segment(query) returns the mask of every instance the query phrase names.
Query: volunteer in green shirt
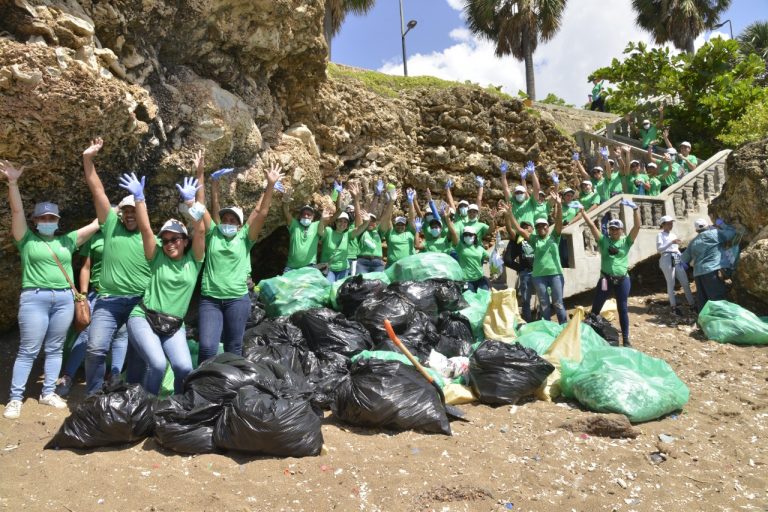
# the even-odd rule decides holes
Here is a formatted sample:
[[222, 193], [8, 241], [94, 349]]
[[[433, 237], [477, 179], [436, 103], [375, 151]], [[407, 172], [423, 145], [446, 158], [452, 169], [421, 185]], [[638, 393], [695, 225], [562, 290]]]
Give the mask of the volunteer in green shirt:
[[[119, 213], [114, 212], [95, 167], [94, 160], [103, 145], [103, 139], [95, 139], [83, 153], [83, 162], [86, 182], [92, 195], [97, 216], [104, 239], [104, 245], [101, 274], [99, 281], [98, 299], [95, 304], [90, 326], [85, 358], [86, 392], [88, 397], [102, 391], [106, 369], [106, 358], [116, 334], [125, 323], [134, 307], [138, 304], [148, 285], [150, 273], [149, 265], [144, 255], [141, 235], [138, 229], [135, 210], [136, 198], [132, 194], [123, 198], [118, 205]], [[129, 344], [125, 365], [130, 378], [137, 379], [140, 369], [138, 357]]]
[[290, 202], [292, 198], [290, 192], [283, 195], [283, 212], [290, 236], [288, 259], [283, 273], [317, 264], [318, 244], [325, 233], [325, 229], [331, 219], [331, 212], [324, 211], [320, 221], [314, 221], [315, 209], [308, 204], [301, 207], [298, 219], [294, 218], [290, 210]]
[[[698, 165], [698, 161], [697, 157], [690, 153], [692, 148], [690, 142], [684, 141], [679, 145], [679, 149], [675, 158], [675, 162], [681, 166], [681, 177], [686, 174], [692, 172]], [[663, 139], [668, 149], [673, 149], [674, 147], [669, 138], [669, 129], [665, 128], [662, 132]]]
[[488, 290], [489, 288], [488, 280], [483, 276], [483, 263], [489, 259], [489, 254], [483, 247], [479, 237], [474, 228], [470, 226], [464, 227], [460, 238], [455, 226], [448, 216], [446, 219], [446, 223], [451, 240], [457, 251], [459, 264], [462, 270], [464, 279], [468, 290], [475, 292], [479, 289]]
[[651, 185], [649, 176], [645, 173], [641, 172], [641, 163], [637, 160], [632, 160], [629, 165], [628, 173], [624, 177], [624, 192], [628, 194], [641, 195], [649, 195]]
[[174, 375], [174, 391], [177, 395], [183, 391], [183, 381], [192, 369], [192, 362], [186, 339], [186, 331], [183, 322], [205, 257], [206, 247], [206, 233], [203, 219], [206, 209], [202, 203], [194, 201], [196, 194], [202, 186], [196, 178], [185, 178], [183, 184], [177, 186], [183, 201], [189, 208], [188, 215], [192, 218], [193, 232], [191, 241], [187, 230], [183, 223], [175, 219], [169, 219], [161, 228], [157, 238], [152, 230], [146, 205], [143, 199], [144, 179], [138, 180], [135, 175], [126, 175], [122, 178], [120, 186], [130, 191], [136, 199], [136, 216], [142, 239], [145, 258], [150, 263], [151, 276], [143, 299], [132, 311], [128, 320], [128, 330], [130, 343], [143, 362], [144, 375], [138, 380], [133, 380], [129, 371], [129, 383], [140, 383], [148, 393], [158, 395], [166, 369], [166, 356]]
[[329, 282], [333, 283], [348, 276], [349, 268], [349, 248], [350, 240], [356, 239], [367, 229], [368, 221], [361, 222], [359, 226], [355, 228], [349, 228], [349, 215], [345, 212], [340, 214], [335, 223], [335, 227], [326, 227], [326, 231], [322, 242], [321, 259], [321, 263], [328, 264], [328, 272], [327, 277]]
[[432, 199], [431, 192], [428, 188], [425, 194], [432, 213], [426, 216], [427, 229], [423, 231], [424, 241], [424, 252], [436, 252], [440, 253], [451, 254], [453, 248], [448, 231], [444, 227], [443, 222]]
[[538, 299], [542, 309], [542, 319], [550, 320], [554, 308], [559, 323], [566, 323], [567, 317], [563, 297], [564, 278], [560, 259], [559, 248], [563, 224], [562, 215], [562, 199], [556, 191], [551, 191], [550, 196], [554, 204], [553, 215], [555, 220], [554, 231], [550, 234], [550, 226], [546, 218], [538, 218], [534, 223], [535, 234], [530, 234], [522, 229], [510, 209], [504, 208], [508, 220], [516, 232], [530, 244], [534, 251], [534, 262], [532, 274], [533, 282]]
[[603, 81], [597, 78], [592, 78], [591, 81], [593, 85], [592, 91], [589, 97], [591, 103], [590, 106], [590, 110], [598, 110], [605, 113], [605, 95], [603, 91]]
[[[206, 253], [202, 276], [198, 326], [199, 344], [199, 363], [215, 357], [221, 341], [225, 352], [242, 356], [242, 342], [246, 324], [251, 312], [251, 304], [248, 287], [251, 270], [250, 252], [260, 234], [269, 211], [275, 186], [282, 177], [280, 166], [273, 164], [270, 169], [263, 169], [267, 182], [265, 190], [247, 220], [245, 220], [243, 210], [237, 206], [220, 207], [220, 179], [235, 169], [221, 169], [212, 173], [212, 205], [213, 217], [207, 210], [203, 216]], [[204, 167], [203, 152], [198, 152], [195, 161], [198, 182], [202, 183], [204, 179]], [[196, 200], [202, 205], [206, 202], [204, 188], [197, 190]]]
[[[510, 194], [507, 178], [508, 166], [505, 161], [500, 165], [502, 189], [504, 198], [509, 200], [512, 207], [512, 212], [519, 222], [526, 221], [532, 224], [535, 216], [548, 217], [548, 211], [542, 215], [548, 208], [546, 201], [540, 202], [539, 197], [541, 190], [539, 181], [535, 171], [535, 166], [530, 161], [520, 173], [521, 177], [521, 184], [515, 186], [513, 194]], [[531, 175], [532, 189], [532, 194], [529, 195], [526, 185], [526, 177]]]
[[[25, 216], [18, 181], [23, 173], [23, 167], [17, 168], [9, 162], [0, 160], [0, 174], [8, 181], [8, 195], [11, 214], [11, 232], [14, 243], [20, 253], [22, 274], [18, 318], [20, 337], [19, 349], [13, 366], [10, 391], [10, 400], [4, 409], [4, 418], [15, 419], [20, 416], [25, 389], [34, 362], [44, 343], [45, 347], [44, 378], [39, 403], [57, 408], [65, 408], [66, 404], [55, 392], [55, 384], [61, 368], [63, 345], [74, 314], [74, 296], [69, 282], [73, 281], [72, 256], [78, 246], [88, 241], [99, 228], [96, 222], [64, 235], [56, 235], [60, 216], [58, 206], [51, 202], [36, 203], [32, 217], [34, 230], [29, 229]], [[66, 273], [57, 265], [54, 253]]]
[[661, 189], [662, 191], [676, 183], [682, 175], [682, 171], [681, 166], [674, 161], [677, 154], [673, 147], [666, 152], [660, 160], [651, 157], [651, 161], [654, 161], [658, 166], [659, 178], [661, 182]]
[[593, 183], [589, 180], [582, 180], [580, 187], [579, 201], [585, 210], [590, 211], [600, 205], [600, 197], [598, 193], [593, 190]]
[[608, 183], [603, 176], [603, 167], [596, 165], [592, 168], [591, 175], [587, 173], [580, 160], [572, 160], [571, 164], [573, 170], [577, 171], [583, 181], [589, 181], [592, 185], [592, 189], [597, 195], [599, 199], [599, 204], [604, 202], [610, 198], [610, 193]]
[[368, 227], [358, 238], [358, 245], [359, 249], [357, 261], [357, 273], [362, 274], [372, 272], [380, 272], [384, 270], [383, 255], [381, 232], [379, 228], [376, 216], [370, 212]]
[[652, 162], [646, 165], [646, 171], [649, 178], [649, 183], [650, 187], [647, 195], [652, 196], [658, 196], [661, 191], [662, 184], [661, 180], [658, 175], [658, 167], [656, 163]]
[[582, 212], [582, 218], [597, 242], [601, 257], [601, 275], [598, 281], [591, 312], [597, 315], [602, 309], [605, 302], [612, 292], [616, 300], [624, 347], [630, 347], [628, 304], [628, 298], [631, 286], [631, 282], [628, 273], [628, 254], [640, 230], [641, 222], [639, 210], [635, 204], [629, 201], [622, 201], [622, 204], [633, 208], [633, 226], [629, 234], [625, 236], [623, 222], [618, 219], [613, 219], [608, 222], [608, 236], [603, 235], [589, 216]]
[[[649, 119], [642, 119], [641, 126], [638, 130], [638, 137], [640, 140], [640, 144], [643, 149], [650, 149], [659, 140], [659, 132], [657, 126], [662, 126], [664, 114], [664, 105], [659, 105], [658, 110], [660, 115], [657, 125], [653, 125]], [[625, 119], [629, 126], [629, 127], [631, 133], [632, 123], [631, 114], [626, 114]]]

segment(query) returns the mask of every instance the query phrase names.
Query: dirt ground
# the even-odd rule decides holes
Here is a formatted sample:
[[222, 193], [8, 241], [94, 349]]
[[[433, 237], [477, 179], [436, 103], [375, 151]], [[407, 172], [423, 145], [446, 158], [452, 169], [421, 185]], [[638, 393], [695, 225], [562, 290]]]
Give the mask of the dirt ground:
[[[668, 361], [691, 390], [691, 400], [682, 413], [637, 426], [642, 434], [635, 439], [613, 439], [569, 432], [559, 427], [566, 420], [591, 414], [580, 410], [576, 404], [535, 402], [493, 408], [481, 405], [461, 405], [471, 422], [452, 422], [453, 436], [384, 432], [344, 426], [327, 414], [323, 429], [327, 452], [319, 457], [299, 459], [254, 458], [235, 455], [182, 456], [161, 450], [151, 439], [136, 445], [83, 453], [42, 450], [69, 412], [38, 405], [35, 399], [26, 399], [20, 421], [0, 420], [0, 510], [92, 511], [357, 510], [513, 511], [610, 510], [620, 511], [697, 510], [768, 511], [768, 348], [730, 346], [704, 340], [688, 323], [675, 324], [663, 305], [664, 294], [630, 298], [633, 342], [638, 349]], [[0, 340], [0, 400], [6, 401], [17, 336], [13, 333]], [[28, 385], [28, 396], [38, 396], [40, 380]], [[82, 398], [82, 384], [74, 389], [70, 404]]]

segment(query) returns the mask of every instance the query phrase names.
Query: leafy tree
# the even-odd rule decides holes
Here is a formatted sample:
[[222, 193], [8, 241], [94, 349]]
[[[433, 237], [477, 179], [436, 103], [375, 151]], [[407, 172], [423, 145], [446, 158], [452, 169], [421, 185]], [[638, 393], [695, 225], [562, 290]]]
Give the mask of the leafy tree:
[[768, 132], [768, 103], [762, 102], [757, 102], [750, 105], [739, 119], [729, 121], [727, 126], [725, 132], [719, 135], [718, 139], [729, 147], [735, 147], [747, 142], [759, 140], [765, 137]]
[[560, 27], [566, 0], [466, 0], [464, 10], [470, 31], [496, 44], [495, 52], [498, 57], [511, 55], [518, 60], [524, 61], [526, 74], [526, 91], [529, 98], [535, 101], [535, 87], [533, 55], [540, 41], [544, 42], [549, 40], [556, 34]]
[[718, 23], [720, 14], [727, 10], [732, 0], [632, 0], [633, 7], [636, 12], [636, 24], [651, 33], [658, 45], [670, 42], [677, 48], [685, 51], [690, 54], [694, 54], [694, 41], [697, 36], [706, 30], [711, 30]]
[[559, 97], [553, 93], [549, 93], [544, 99], [539, 102], [542, 103], [562, 106], [574, 108], [574, 105], [566, 103], [564, 99]]
[[329, 50], [329, 58], [331, 51], [331, 41], [339, 32], [348, 13], [350, 12], [361, 15], [366, 13], [373, 8], [376, 0], [326, 0], [324, 20], [324, 34]]
[[768, 21], [756, 21], [746, 27], [741, 34], [737, 37], [743, 53], [756, 53], [768, 63]]

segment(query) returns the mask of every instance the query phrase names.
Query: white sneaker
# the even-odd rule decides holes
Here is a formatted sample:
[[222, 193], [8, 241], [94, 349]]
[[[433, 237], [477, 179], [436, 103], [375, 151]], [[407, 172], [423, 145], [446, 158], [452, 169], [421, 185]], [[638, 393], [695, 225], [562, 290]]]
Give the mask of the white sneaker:
[[16, 419], [20, 417], [21, 410], [22, 406], [22, 402], [19, 400], [11, 400], [5, 407], [4, 411], [3, 416], [8, 419]]
[[39, 403], [42, 405], [48, 405], [58, 409], [62, 409], [67, 407], [66, 402], [59, 397], [56, 393], [51, 393], [45, 396], [41, 396], [39, 399]]

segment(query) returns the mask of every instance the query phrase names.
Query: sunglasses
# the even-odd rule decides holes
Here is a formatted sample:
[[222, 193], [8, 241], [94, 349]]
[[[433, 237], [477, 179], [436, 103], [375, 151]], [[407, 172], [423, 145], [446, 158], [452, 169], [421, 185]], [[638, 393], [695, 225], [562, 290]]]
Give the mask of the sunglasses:
[[176, 237], [168, 238], [161, 238], [161, 244], [164, 246], [175, 244], [182, 240], [185, 240], [185, 237], [181, 236], [174, 236]]

